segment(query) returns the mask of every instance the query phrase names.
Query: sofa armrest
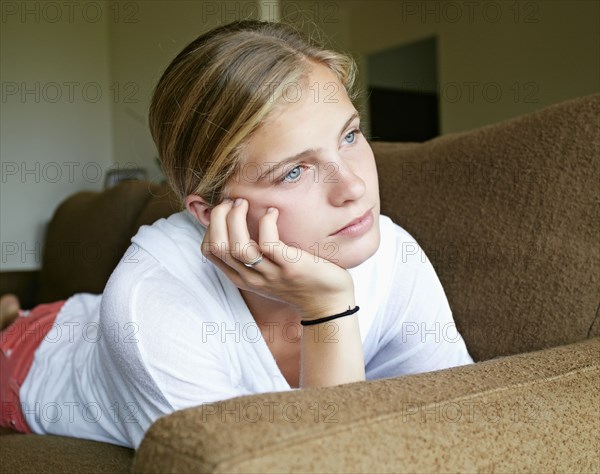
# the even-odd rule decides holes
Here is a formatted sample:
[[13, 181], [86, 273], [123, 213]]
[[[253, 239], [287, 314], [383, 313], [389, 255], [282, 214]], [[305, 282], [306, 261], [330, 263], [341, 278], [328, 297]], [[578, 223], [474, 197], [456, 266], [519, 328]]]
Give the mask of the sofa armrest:
[[19, 298], [22, 309], [32, 309], [37, 303], [35, 297], [37, 292], [40, 270], [28, 270], [26, 271], [8, 271], [0, 272], [0, 295], [11, 293], [15, 294]]
[[466, 471], [599, 472], [600, 466], [597, 452], [599, 435], [598, 417], [600, 358], [600, 337], [585, 341], [529, 353], [501, 357], [478, 363], [439, 371], [328, 387], [245, 396], [179, 411], [161, 418], [149, 429], [134, 458], [133, 473], [191, 472], [413, 472]]

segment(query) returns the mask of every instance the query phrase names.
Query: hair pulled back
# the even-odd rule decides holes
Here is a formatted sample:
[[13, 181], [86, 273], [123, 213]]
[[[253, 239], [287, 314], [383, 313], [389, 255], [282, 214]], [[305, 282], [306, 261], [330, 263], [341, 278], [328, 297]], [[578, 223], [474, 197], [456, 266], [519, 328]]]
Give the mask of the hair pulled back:
[[330, 50], [311, 40], [289, 24], [254, 20], [241, 20], [218, 27], [200, 36], [185, 47], [167, 67], [155, 88], [149, 110], [149, 127], [158, 151], [160, 162], [170, 185], [182, 204], [189, 194], [199, 195], [212, 207], [219, 203], [228, 180], [236, 174], [244, 159], [244, 146], [273, 110], [283, 103], [286, 91], [290, 84], [299, 85], [304, 81], [315, 64], [325, 65], [331, 69], [346, 89], [351, 100], [355, 100], [354, 84], [357, 66], [350, 56]]

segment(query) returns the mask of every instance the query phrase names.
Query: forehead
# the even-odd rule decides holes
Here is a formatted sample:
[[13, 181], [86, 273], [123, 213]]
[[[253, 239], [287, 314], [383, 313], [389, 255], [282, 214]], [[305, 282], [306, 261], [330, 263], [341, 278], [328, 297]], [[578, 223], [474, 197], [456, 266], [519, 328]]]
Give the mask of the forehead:
[[291, 84], [275, 108], [249, 141], [246, 148], [246, 160], [256, 162], [277, 161], [310, 148], [318, 148], [338, 139], [340, 128], [355, 110], [344, 87], [333, 72], [326, 66], [316, 65], [304, 81]]
[[310, 107], [310, 105], [329, 105], [338, 103], [349, 102], [349, 100], [346, 90], [334, 72], [327, 66], [320, 64], [313, 64], [308, 74], [298, 81], [288, 82], [282, 95], [278, 100], [273, 110], [269, 115], [265, 123], [277, 123], [282, 117], [284, 118], [289, 115], [300, 114], [304, 111], [308, 110], [325, 112], [325, 107]]

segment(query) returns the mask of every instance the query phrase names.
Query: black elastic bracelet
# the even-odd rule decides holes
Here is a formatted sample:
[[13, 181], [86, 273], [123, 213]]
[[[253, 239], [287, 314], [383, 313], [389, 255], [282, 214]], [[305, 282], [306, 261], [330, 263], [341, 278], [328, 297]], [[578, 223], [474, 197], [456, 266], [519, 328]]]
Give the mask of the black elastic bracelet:
[[335, 315], [322, 318], [314, 320], [310, 320], [306, 321], [302, 320], [301, 319], [300, 324], [304, 326], [311, 325], [312, 325], [325, 322], [341, 317], [349, 315], [356, 313], [359, 309], [359, 306], [355, 306], [355, 308], [354, 309], [350, 309], [344, 312]]

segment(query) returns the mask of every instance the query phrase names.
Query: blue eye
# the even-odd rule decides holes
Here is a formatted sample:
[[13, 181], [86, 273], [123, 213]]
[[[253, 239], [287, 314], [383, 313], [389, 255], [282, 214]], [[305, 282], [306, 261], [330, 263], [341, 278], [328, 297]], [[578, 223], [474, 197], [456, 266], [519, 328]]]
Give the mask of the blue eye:
[[284, 176], [281, 180], [281, 182], [294, 182], [298, 180], [300, 178], [301, 174], [301, 165], [298, 165], [293, 168], [292, 168], [290, 172], [285, 175]]
[[355, 129], [348, 133], [344, 138], [345, 139], [349, 137], [350, 135], [353, 138], [351, 142], [347, 142], [347, 143], [352, 144], [356, 142], [357, 137], [356, 135], [361, 132], [360, 131], [359, 129]]

